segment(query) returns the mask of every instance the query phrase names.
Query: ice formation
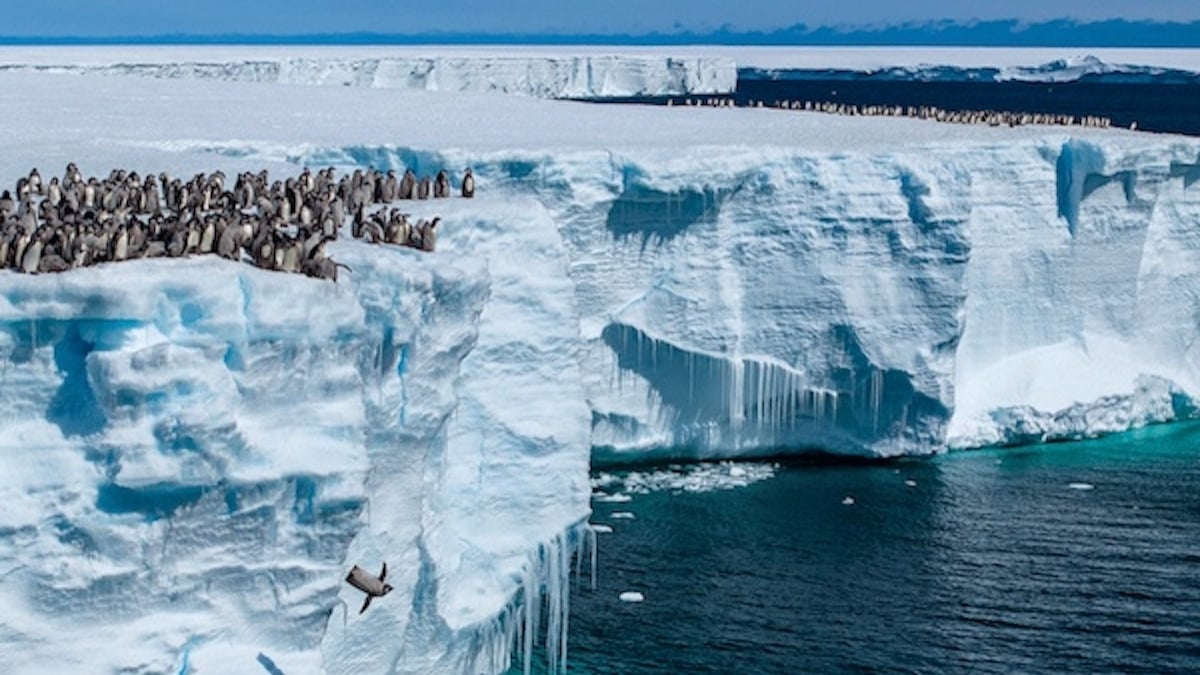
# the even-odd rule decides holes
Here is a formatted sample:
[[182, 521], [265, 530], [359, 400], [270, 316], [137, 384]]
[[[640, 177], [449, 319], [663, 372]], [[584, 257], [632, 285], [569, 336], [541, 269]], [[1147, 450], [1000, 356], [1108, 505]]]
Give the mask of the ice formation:
[[[476, 169], [478, 198], [413, 204], [417, 216], [444, 216], [436, 255], [342, 242], [331, 252], [355, 271], [338, 285], [211, 260], [140, 261], [49, 276], [0, 275], [0, 599], [0, 672], [502, 672], [515, 655], [527, 665], [536, 639], [557, 669], [566, 661], [567, 572], [589, 564], [589, 462], [724, 458], [817, 450], [873, 456], [1083, 436], [1194, 415], [1200, 384], [1195, 335], [1200, 306], [1200, 141], [1098, 130], [950, 128], [916, 120], [865, 119], [747, 110], [604, 107], [515, 97], [235, 82], [187, 81], [6, 72], [0, 78], [8, 97], [0, 115], [0, 176], [16, 177], [36, 165], [49, 176], [73, 159], [89, 174], [120, 166], [179, 174], [214, 169], [294, 172], [301, 166]], [[356, 592], [340, 582], [352, 563], [374, 568], [386, 559], [395, 590], [358, 617]]]
[[747, 67], [740, 72], [743, 77], [759, 79], [791, 80], [868, 79], [875, 81], [993, 82], [1012, 81], [1057, 83], [1084, 80], [1092, 82], [1117, 82], [1149, 84], [1200, 84], [1200, 72], [1195, 68], [1180, 68], [1108, 62], [1092, 54], [1058, 58], [1038, 65], [980, 66], [971, 67], [933, 62], [907, 66], [872, 66], [859, 69], [847, 68], [772, 68]]
[[734, 61], [721, 58], [678, 58], [669, 56], [596, 54], [592, 55], [523, 56], [452, 54], [425, 56], [401, 54], [393, 55], [330, 56], [313, 49], [313, 55], [291, 56], [274, 53], [246, 56], [249, 49], [226, 60], [174, 60], [148, 49], [134, 55], [116, 49], [112, 60], [79, 63], [30, 60], [25, 52], [7, 61], [0, 60], [0, 70], [50, 72], [83, 75], [128, 76], [172, 79], [417, 90], [448, 92], [490, 92], [527, 95], [548, 98], [592, 98], [730, 93], [736, 88], [737, 71]]

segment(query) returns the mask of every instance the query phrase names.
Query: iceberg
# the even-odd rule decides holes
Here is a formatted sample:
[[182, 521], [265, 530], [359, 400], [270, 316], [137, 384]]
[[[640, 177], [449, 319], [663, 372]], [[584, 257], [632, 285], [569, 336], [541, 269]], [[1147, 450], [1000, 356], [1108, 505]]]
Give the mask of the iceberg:
[[[0, 175], [14, 179], [37, 165], [47, 177], [72, 160], [88, 175], [119, 167], [181, 175], [216, 169], [294, 175], [303, 167], [475, 171], [477, 197], [407, 203], [414, 217], [444, 217], [435, 254], [339, 240], [329, 254], [353, 268], [338, 285], [215, 259], [142, 260], [39, 277], [0, 271], [0, 596], [0, 671], [157, 672], [500, 673], [544, 650], [554, 671], [566, 666], [570, 574], [595, 564], [589, 466], [672, 459], [728, 459], [819, 451], [873, 457], [1087, 436], [1195, 416], [1200, 380], [1195, 317], [1200, 315], [1200, 140], [1108, 130], [951, 128], [922, 120], [851, 118], [767, 110], [606, 106], [486, 94], [333, 87], [8, 70], [0, 83], [12, 95], [0, 113]], [[358, 616], [361, 594], [341, 581], [352, 564], [376, 570], [385, 561], [395, 590]], [[724, 465], [681, 482], [678, 490], [755, 481], [772, 469]]]

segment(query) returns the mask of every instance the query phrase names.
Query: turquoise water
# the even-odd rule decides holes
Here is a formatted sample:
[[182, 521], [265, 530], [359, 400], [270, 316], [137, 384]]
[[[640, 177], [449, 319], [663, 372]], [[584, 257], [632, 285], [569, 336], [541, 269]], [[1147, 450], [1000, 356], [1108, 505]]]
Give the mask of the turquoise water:
[[[573, 592], [570, 633], [571, 673], [1111, 673], [1200, 673], [1200, 424], [1155, 427], [1098, 441], [1025, 448], [954, 453], [928, 459], [864, 465], [759, 464], [664, 468], [598, 476], [593, 522], [612, 525], [613, 533], [601, 534], [598, 589]], [[621, 602], [619, 593], [642, 592], [643, 603]]]

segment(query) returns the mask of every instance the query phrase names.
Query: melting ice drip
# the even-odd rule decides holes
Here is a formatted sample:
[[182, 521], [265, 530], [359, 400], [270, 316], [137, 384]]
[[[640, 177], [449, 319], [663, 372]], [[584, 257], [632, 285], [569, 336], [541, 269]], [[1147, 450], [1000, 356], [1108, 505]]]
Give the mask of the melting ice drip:
[[[780, 448], [850, 449], [889, 444], [911, 427], [944, 420], [948, 414], [943, 406], [915, 390], [907, 374], [876, 367], [857, 350], [848, 349], [844, 361], [821, 374], [811, 374], [772, 359], [707, 354], [686, 350], [629, 325], [614, 323], [605, 328], [601, 337], [614, 353], [612, 387], [620, 395], [626, 388], [647, 385], [651, 422], [669, 433], [676, 447], [731, 448], [765, 454]], [[607, 425], [614, 441], [621, 441], [620, 434], [638, 435], [638, 422], [612, 415], [596, 417], [598, 424]]]
[[523, 671], [527, 675], [532, 672], [537, 636], [545, 622], [546, 673], [553, 675], [567, 672], [570, 580], [573, 573], [577, 580], [583, 580], [583, 566], [586, 557], [589, 566], [591, 590], [596, 588], [598, 557], [596, 534], [589, 524], [581, 523], [542, 545], [531, 556], [514, 603], [489, 622], [477, 633], [475, 655], [468, 672], [506, 672], [512, 664], [514, 646], [519, 646]]
[[651, 406], [657, 411], [658, 423], [674, 430], [676, 444], [683, 445], [700, 441], [707, 443], [733, 443], [737, 447], [772, 447], [784, 444], [798, 435], [833, 431], [840, 425], [842, 392], [813, 385], [804, 374], [786, 365], [760, 359], [723, 357], [683, 350], [665, 341], [652, 338], [636, 328], [620, 324], [610, 324], [601, 336], [616, 354], [614, 380], [618, 390], [624, 387], [625, 378], [632, 373], [650, 383]]

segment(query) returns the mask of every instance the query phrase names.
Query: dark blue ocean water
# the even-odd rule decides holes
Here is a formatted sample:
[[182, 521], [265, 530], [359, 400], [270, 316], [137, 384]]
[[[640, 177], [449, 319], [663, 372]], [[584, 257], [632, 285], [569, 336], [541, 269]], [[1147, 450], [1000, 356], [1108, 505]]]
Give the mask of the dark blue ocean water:
[[[644, 470], [608, 477], [599, 489], [606, 494], [629, 495], [628, 502], [595, 501], [593, 522], [611, 524], [613, 533], [600, 535], [599, 588], [572, 593], [570, 672], [589, 673], [1200, 673], [1200, 424], [1158, 427], [1091, 442], [956, 453], [927, 459], [867, 465], [780, 464], [770, 477], [741, 487], [703, 491], [733, 474], [773, 471], [765, 464]], [[617, 598], [624, 590], [644, 593], [644, 603], [625, 603]]]

